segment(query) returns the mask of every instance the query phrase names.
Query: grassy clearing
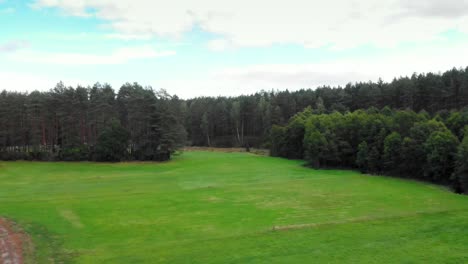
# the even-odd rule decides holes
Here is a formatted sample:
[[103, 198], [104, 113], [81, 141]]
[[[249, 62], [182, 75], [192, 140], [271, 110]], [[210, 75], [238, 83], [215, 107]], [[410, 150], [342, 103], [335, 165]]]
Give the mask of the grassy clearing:
[[0, 162], [0, 214], [16, 221], [31, 235], [35, 244], [35, 258], [40, 263], [49, 263], [52, 258], [57, 261], [81, 263], [277, 263], [311, 262], [336, 263], [468, 263], [468, 197], [451, 193], [437, 186], [392, 178], [369, 176], [350, 171], [330, 170], [312, 170], [301, 166], [301, 162], [242, 153], [192, 152], [185, 153], [166, 163], [126, 163], [118, 164]]

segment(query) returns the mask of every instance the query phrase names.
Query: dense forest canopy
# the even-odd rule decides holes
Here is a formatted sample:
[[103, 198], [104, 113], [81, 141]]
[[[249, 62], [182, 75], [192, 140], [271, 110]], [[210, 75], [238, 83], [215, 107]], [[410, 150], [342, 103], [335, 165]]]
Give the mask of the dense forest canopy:
[[445, 112], [432, 116], [423, 110], [418, 113], [411, 110], [393, 110], [388, 107], [379, 110], [372, 107], [366, 110], [359, 110], [344, 113], [336, 112], [327, 114], [318, 112], [310, 108], [294, 116], [286, 126], [273, 126], [271, 133], [272, 155], [295, 159], [305, 159], [309, 165], [316, 168], [335, 167], [357, 168], [364, 172], [414, 178], [452, 186], [458, 192], [468, 192], [468, 172], [467, 167], [468, 151], [468, 110]]
[[261, 92], [249, 96], [229, 97], [204, 97], [187, 100], [184, 106], [187, 110], [185, 122], [189, 137], [189, 142], [194, 145], [231, 146], [251, 145], [269, 147], [269, 131], [273, 125], [284, 125], [297, 113], [309, 107], [322, 113], [331, 113], [335, 111], [343, 113], [371, 107], [381, 109], [387, 106], [392, 109], [410, 109], [417, 112], [425, 111], [432, 115], [438, 112], [444, 113], [454, 109], [461, 109], [468, 105], [468, 68], [466, 69], [453, 69], [441, 74], [414, 74], [410, 77], [395, 78], [391, 83], [373, 82], [349, 84], [344, 87], [320, 87], [314, 90], [310, 89], [305, 89], [297, 91]]
[[[50, 91], [25, 93], [3, 91], [0, 95], [0, 159], [74, 160], [96, 160], [107, 161], [130, 160], [166, 160], [178, 148], [184, 145], [223, 147], [248, 146], [272, 148], [272, 153], [291, 158], [308, 158], [319, 155], [310, 162], [317, 166], [358, 166], [367, 171], [383, 171], [393, 163], [380, 163], [385, 153], [385, 143], [394, 142], [403, 146], [422, 143], [406, 142], [410, 139], [415, 140], [411, 133], [413, 127], [421, 122], [436, 122], [435, 127], [443, 126], [433, 138], [438, 140], [442, 137], [448, 142], [430, 145], [438, 151], [437, 144], [441, 145], [464, 142], [464, 126], [468, 124], [467, 112], [461, 110], [468, 105], [468, 68], [450, 70], [441, 74], [427, 73], [398, 78], [389, 83], [381, 81], [349, 84], [344, 87], [323, 87], [293, 91], [263, 91], [255, 94], [235, 97], [202, 97], [186, 100], [135, 83], [123, 85], [117, 92], [107, 84], [102, 85], [98, 83], [91, 87], [66, 87], [62, 82]], [[308, 121], [297, 125], [299, 117], [311, 112], [313, 116], [305, 119], [322, 118], [330, 114], [329, 118], [345, 119], [355, 115], [361, 116], [359, 109], [370, 109], [378, 113], [365, 116], [375, 122], [379, 122], [367, 139], [361, 135], [338, 135], [350, 146], [338, 146], [338, 157], [324, 158], [319, 147], [315, 153], [304, 151], [329, 140], [330, 129], [313, 131], [305, 128]], [[280, 138], [290, 134], [294, 137], [307, 129], [304, 139], [299, 136], [290, 142], [292, 149], [285, 150], [278, 146]], [[437, 178], [440, 173], [446, 174], [456, 169], [452, 167], [449, 171], [442, 167], [431, 177]], [[379, 164], [376, 168], [368, 161], [375, 154]], [[455, 148], [448, 150], [450, 162], [455, 161], [453, 154]], [[411, 112], [395, 112], [395, 109], [406, 110]], [[350, 148], [342, 153], [340, 148]], [[463, 166], [457, 166], [458, 170], [463, 170]], [[373, 145], [379, 140], [378, 147]], [[307, 108], [306, 112], [297, 114]]]
[[29, 94], [3, 91], [0, 95], [0, 146], [2, 159], [74, 160], [91, 160], [108, 161], [131, 160], [167, 160], [174, 151], [185, 143], [185, 133], [180, 107], [180, 100], [176, 97], [172, 97], [163, 91], [155, 92], [150, 88], [144, 88], [137, 84], [126, 84], [122, 86], [117, 94], [110, 86], [97, 84], [87, 88], [82, 87], [72, 88], [59, 83], [55, 88], [48, 92], [33, 92]]

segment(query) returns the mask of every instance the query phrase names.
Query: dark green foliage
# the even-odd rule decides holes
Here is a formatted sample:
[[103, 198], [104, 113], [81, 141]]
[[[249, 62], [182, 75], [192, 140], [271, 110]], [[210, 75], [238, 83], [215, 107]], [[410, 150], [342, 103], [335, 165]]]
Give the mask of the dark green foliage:
[[41, 149], [36, 149], [28, 153], [31, 160], [38, 161], [52, 161], [56, 159], [55, 154], [50, 152], [39, 150]]
[[464, 127], [468, 122], [468, 112], [465, 108], [465, 111], [459, 112], [452, 112], [448, 118], [447, 119], [446, 123], [448, 128], [461, 140], [463, 139], [464, 133]]
[[285, 157], [291, 159], [302, 159], [304, 154], [303, 143], [304, 136], [305, 130], [305, 121], [302, 117], [298, 116], [291, 121], [286, 128], [285, 135], [285, 149], [286, 153]]
[[356, 166], [364, 173], [368, 171], [368, 161], [369, 151], [367, 141], [366, 143], [365, 141], [358, 145], [356, 161]]
[[271, 144], [270, 152], [272, 156], [282, 156], [286, 155], [286, 145], [285, 140], [286, 132], [286, 128], [275, 125], [271, 128], [270, 138]]
[[383, 162], [383, 166], [386, 171], [392, 172], [399, 173], [399, 168], [401, 161], [401, 156], [402, 140], [400, 134], [397, 132], [393, 132], [385, 138], [384, 145]]
[[314, 168], [320, 168], [320, 164], [324, 161], [323, 156], [326, 151], [327, 146], [327, 142], [324, 136], [312, 125], [308, 124], [307, 132], [304, 137], [305, 160]]
[[[427, 161], [426, 142], [434, 131], [450, 131], [461, 141], [463, 137], [463, 127], [468, 124], [468, 111], [461, 108], [468, 105], [468, 69], [453, 69], [442, 74], [422, 74], [399, 78], [387, 84], [382, 81], [350, 84], [343, 87], [324, 87], [297, 91], [265, 92], [235, 97], [204, 97], [182, 100], [163, 91], [154, 91], [149, 87], [143, 87], [136, 83], [123, 85], [117, 93], [108, 85], [96, 83], [93, 87], [66, 87], [62, 82], [49, 92], [34, 92], [27, 94], [5, 91], [0, 93], [0, 150], [2, 157], [45, 160], [54, 159], [82, 159], [92, 156], [89, 150], [94, 150], [99, 136], [114, 118], [130, 133], [128, 158], [138, 160], [167, 160], [177, 148], [186, 145], [209, 145], [215, 147], [270, 147], [273, 155], [294, 159], [309, 157], [312, 164], [330, 167], [356, 167], [358, 145], [365, 141], [368, 146], [366, 170], [378, 173], [397, 174], [401, 176], [423, 178]], [[400, 158], [394, 156], [394, 147], [385, 149], [385, 139], [393, 132], [399, 133], [401, 138]], [[315, 131], [310, 131], [307, 150], [305, 143], [309, 122]], [[433, 169], [427, 169], [426, 174], [432, 181], [436, 179]], [[315, 144], [321, 145], [319, 155], [310, 147]], [[435, 151], [429, 162], [440, 161]], [[319, 137], [316, 143], [310, 136], [311, 132]]]
[[65, 146], [61, 148], [58, 155], [58, 159], [62, 161], [85, 161], [90, 159], [90, 152], [88, 146], [84, 145], [71, 145], [69, 146]]
[[31, 156], [28, 153], [16, 151], [3, 151], [1, 152], [0, 153], [0, 160], [8, 161], [25, 160], [31, 160]]
[[108, 161], [112, 162], [124, 160], [128, 157], [128, 149], [129, 134], [120, 124], [117, 120], [114, 120], [101, 134], [98, 138], [97, 143], [95, 147], [94, 153], [94, 157], [96, 161]]
[[[169, 95], [164, 91], [153, 91], [150, 86], [145, 88], [136, 83], [123, 85], [117, 95], [109, 85], [96, 84], [92, 87], [66, 87], [63, 83], [59, 83], [55, 88], [47, 92], [36, 92], [25, 94], [3, 91], [0, 95], [0, 159], [11, 160], [21, 159], [30, 160], [54, 160], [77, 161], [94, 159], [110, 161], [126, 159], [149, 160], [167, 160], [175, 150], [185, 144], [186, 133], [183, 126], [185, 115], [183, 111], [183, 101]], [[114, 154], [110, 153], [110, 141], [123, 138], [108, 130], [112, 125], [113, 120], [117, 120], [130, 135], [130, 139], [124, 148], [129, 150], [128, 155], [122, 155], [122, 150], [126, 140], [122, 141], [120, 145], [115, 145]]]
[[448, 176], [452, 175], [454, 168], [454, 163], [455, 155], [458, 143], [459, 143], [457, 139], [451, 132], [447, 131], [434, 131], [429, 137], [424, 145], [426, 156], [427, 162], [425, 168], [425, 177], [431, 180], [439, 182], [443, 182], [448, 180]]
[[400, 153], [401, 157], [401, 162], [399, 166], [399, 172], [403, 176], [413, 178], [420, 178], [423, 176], [423, 172], [426, 160], [424, 149], [421, 144], [417, 142], [413, 139], [409, 137], [405, 137], [403, 140]]
[[[456, 186], [458, 182], [466, 189], [466, 158], [465, 153], [467, 146], [459, 145], [459, 140], [444, 124], [452, 117], [457, 116], [455, 112], [448, 113], [440, 112], [433, 119], [426, 113], [417, 114], [410, 110], [396, 111], [389, 108], [384, 108], [380, 111], [375, 108], [347, 113], [314, 114], [312, 110], [308, 109], [292, 118], [287, 126], [283, 127], [274, 126], [272, 130], [272, 138], [275, 148], [273, 153], [278, 156], [289, 157], [290, 153], [299, 153], [303, 150], [305, 161], [314, 168], [327, 167], [341, 167], [345, 166], [358, 169], [364, 172], [422, 179], [433, 182]], [[299, 128], [305, 127], [302, 146], [293, 143], [289, 138], [297, 139], [300, 135]], [[457, 167], [455, 177], [451, 177]], [[467, 130], [460, 135], [468, 134]]]
[[[398, 78], [389, 83], [383, 81], [349, 84], [344, 87], [322, 87], [312, 90], [269, 92], [261, 92], [248, 96], [208, 98], [203, 97], [187, 100], [186, 104], [188, 109], [185, 124], [191, 145], [208, 145], [208, 136], [211, 145], [221, 147], [244, 146], [247, 140], [250, 145], [257, 146], [267, 145], [271, 143], [268, 136], [273, 125], [289, 126], [291, 118], [294, 118], [297, 112], [309, 107], [314, 114], [330, 114], [336, 111], [342, 113], [370, 108], [367, 114], [375, 114], [379, 112], [383, 115], [378, 117], [380, 122], [392, 121], [393, 125], [379, 141], [383, 141], [389, 132], [397, 131], [403, 138], [409, 135], [409, 131], [415, 122], [423, 122], [438, 113], [436, 120], [444, 122], [461, 141], [460, 129], [468, 123], [468, 113], [453, 114], [450, 109], [459, 110], [464, 106], [468, 106], [468, 69], [453, 69], [442, 74], [415, 74], [409, 77]], [[360, 142], [356, 142], [354, 138], [343, 137], [332, 139], [328, 153], [335, 161], [328, 160], [326, 164], [330, 165], [340, 162], [348, 166], [353, 162], [347, 157], [334, 157], [334, 148], [342, 148], [341, 140], [346, 141], [355, 149]], [[300, 141], [295, 137], [302, 132], [294, 125], [291, 129], [291, 136], [286, 136], [293, 145]], [[283, 157], [297, 158], [302, 152], [295, 146]], [[376, 126], [374, 131], [365, 131], [375, 133], [367, 135], [369, 139], [381, 131]], [[383, 146], [378, 146], [378, 152], [383, 152]], [[392, 109], [409, 109], [406, 111], [396, 111]], [[372, 139], [368, 144], [374, 144]], [[324, 131], [320, 130], [329, 139]]]
[[368, 157], [368, 168], [369, 172], [377, 174], [381, 172], [382, 165], [380, 152], [376, 146], [375, 146], [370, 149]]
[[457, 183], [461, 185], [460, 187], [460, 191], [465, 191], [463, 192], [468, 193], [468, 126], [465, 126], [464, 131], [464, 138], [462, 142], [458, 147], [457, 155], [456, 160], [456, 164], [455, 179]]

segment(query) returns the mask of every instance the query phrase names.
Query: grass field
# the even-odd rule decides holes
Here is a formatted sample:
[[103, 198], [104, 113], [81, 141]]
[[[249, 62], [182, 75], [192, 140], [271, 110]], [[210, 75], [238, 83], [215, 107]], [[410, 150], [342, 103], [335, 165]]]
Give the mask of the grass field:
[[313, 170], [301, 166], [301, 162], [241, 153], [187, 152], [166, 163], [127, 163], [117, 164], [0, 162], [0, 214], [15, 221], [31, 235], [35, 248], [33, 258], [39, 263], [50, 263], [52, 259], [57, 263], [270, 263], [468, 263], [468, 196], [460, 196], [433, 185], [391, 178], [362, 175], [356, 172], [333, 170]]

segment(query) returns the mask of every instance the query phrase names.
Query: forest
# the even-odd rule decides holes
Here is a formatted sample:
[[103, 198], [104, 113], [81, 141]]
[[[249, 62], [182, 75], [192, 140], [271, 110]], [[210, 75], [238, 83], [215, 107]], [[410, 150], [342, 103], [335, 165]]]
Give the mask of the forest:
[[365, 173], [380, 174], [422, 180], [450, 186], [458, 193], [468, 192], [468, 108], [463, 111], [440, 112], [433, 116], [424, 111], [417, 113], [411, 110], [393, 110], [386, 106], [382, 110], [372, 107], [366, 110], [342, 113], [337, 112], [326, 114], [310, 108], [294, 116], [286, 126], [273, 126], [271, 133], [271, 155], [294, 159], [305, 159], [310, 166], [317, 168], [356, 168]]
[[466, 181], [468, 153], [468, 69], [453, 69], [442, 73], [413, 74], [409, 77], [399, 77], [388, 83], [382, 81], [372, 82], [351, 83], [343, 87], [323, 87], [293, 91], [264, 91], [254, 94], [235, 97], [202, 97], [185, 100], [161, 90], [157, 90], [134, 83], [126, 83], [116, 92], [110, 85], [97, 83], [91, 87], [68, 87], [60, 82], [51, 91], [24, 93], [6, 91], [0, 92], [0, 160], [50, 160], [77, 161], [168, 160], [177, 149], [183, 146], [240, 147], [253, 147], [270, 148], [272, 155], [295, 159], [305, 159], [313, 167], [341, 167], [358, 168], [366, 172], [416, 178], [452, 185], [460, 192], [468, 189]]
[[79, 87], [75, 88], [65, 87], [63, 83], [59, 83], [55, 88], [48, 92], [33, 92], [29, 94], [3, 91], [0, 96], [0, 158], [4, 160], [46, 160], [79, 161], [89, 160], [104, 161], [139, 160], [167, 160], [174, 151], [185, 144], [185, 131], [179, 108], [180, 104], [179, 98], [170, 96], [163, 91], [156, 92], [149, 88], [144, 88], [137, 84], [126, 84], [121, 87], [117, 94], [110, 86], [97, 84], [88, 88]]

